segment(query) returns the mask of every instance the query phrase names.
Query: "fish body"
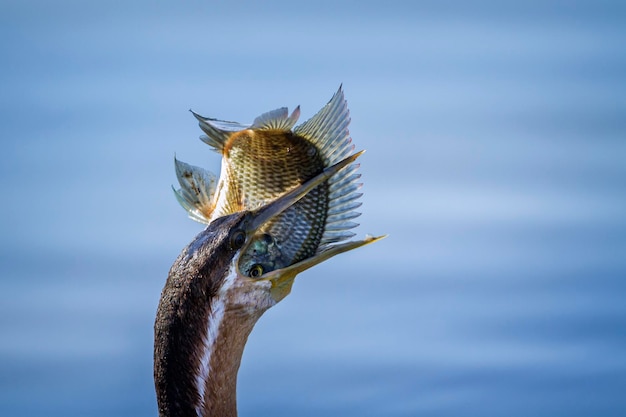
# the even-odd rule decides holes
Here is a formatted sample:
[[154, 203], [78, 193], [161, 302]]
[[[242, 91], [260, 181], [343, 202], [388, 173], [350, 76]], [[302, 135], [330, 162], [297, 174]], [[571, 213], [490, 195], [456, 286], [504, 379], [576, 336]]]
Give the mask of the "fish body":
[[[176, 171], [181, 188], [175, 191], [179, 201], [193, 219], [207, 224], [219, 217], [243, 210], [252, 210], [268, 203], [319, 174], [325, 169], [349, 155], [354, 149], [348, 130], [350, 119], [346, 102], [341, 87], [327, 105], [308, 121], [294, 128], [300, 114], [299, 106], [290, 116], [286, 107], [260, 115], [250, 126], [207, 118], [194, 113], [205, 135], [200, 138], [223, 156], [219, 182], [212, 173], [176, 160]], [[349, 230], [358, 225], [350, 221], [360, 214], [354, 210], [362, 204], [358, 201], [360, 184], [357, 164], [353, 164], [317, 187], [266, 225], [251, 248], [251, 253], [242, 255], [242, 270], [264, 272], [285, 267], [322, 251], [330, 245], [354, 236]]]

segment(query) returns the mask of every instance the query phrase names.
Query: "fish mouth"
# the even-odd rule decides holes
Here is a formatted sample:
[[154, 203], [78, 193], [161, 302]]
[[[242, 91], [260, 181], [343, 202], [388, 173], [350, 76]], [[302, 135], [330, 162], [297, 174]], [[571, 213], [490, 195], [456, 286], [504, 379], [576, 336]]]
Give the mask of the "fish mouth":
[[[310, 257], [287, 266], [266, 272], [255, 278], [249, 278], [258, 281], [264, 281], [272, 283], [270, 292], [276, 303], [290, 293], [292, 285], [297, 274], [306, 270], [337, 255], [377, 241], [383, 239], [386, 235], [376, 237], [367, 235], [363, 240], [351, 241], [339, 244], [334, 244]], [[360, 151], [327, 168], [319, 174], [311, 179], [281, 196], [275, 200], [251, 212], [251, 218], [246, 227], [246, 235], [253, 236], [258, 235], [265, 224], [293, 205], [318, 186], [348, 166], [366, 151]], [[244, 247], [242, 252], [248, 248], [253, 238]]]

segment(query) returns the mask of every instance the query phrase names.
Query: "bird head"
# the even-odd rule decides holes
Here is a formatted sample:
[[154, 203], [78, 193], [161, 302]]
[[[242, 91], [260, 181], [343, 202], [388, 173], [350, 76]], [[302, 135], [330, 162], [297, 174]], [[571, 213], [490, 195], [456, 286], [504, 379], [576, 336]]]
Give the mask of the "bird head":
[[280, 249], [271, 235], [264, 232], [266, 225], [288, 208], [292, 206], [312, 190], [352, 163], [363, 152], [359, 152], [324, 170], [323, 172], [271, 202], [254, 210], [239, 212], [216, 219], [186, 248], [172, 269], [184, 268], [191, 263], [200, 274], [179, 273], [170, 275], [182, 276], [199, 275], [211, 281], [207, 291], [225, 300], [229, 308], [236, 308], [249, 313], [262, 312], [274, 305], [290, 293], [295, 277], [300, 273], [336, 255], [376, 241], [382, 238], [369, 236], [362, 240], [354, 241], [328, 246], [314, 255], [298, 262], [289, 264], [281, 254]]

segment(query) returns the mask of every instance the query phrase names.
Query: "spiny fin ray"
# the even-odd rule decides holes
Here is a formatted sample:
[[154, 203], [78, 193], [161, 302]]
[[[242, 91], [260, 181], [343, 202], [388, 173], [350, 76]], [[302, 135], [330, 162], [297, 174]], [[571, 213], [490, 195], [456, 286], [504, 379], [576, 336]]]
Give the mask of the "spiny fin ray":
[[[310, 119], [295, 128], [293, 132], [305, 138], [316, 146], [326, 166], [332, 165], [354, 152], [355, 147], [351, 140], [348, 128], [350, 121], [348, 106], [341, 85], [338, 90], [327, 104]], [[362, 186], [357, 182], [361, 175], [355, 172], [359, 168], [359, 164], [354, 164], [329, 179], [329, 202], [325, 227], [318, 253], [330, 244], [351, 238], [355, 234], [345, 231], [358, 225], [348, 220], [358, 217], [360, 213], [353, 211], [362, 204], [355, 201], [363, 195], [356, 191]]]
[[341, 86], [335, 94], [334, 94], [330, 101], [315, 115], [304, 123], [296, 127], [293, 131], [297, 134], [306, 138], [317, 147], [320, 152], [326, 166], [329, 166], [339, 161], [334, 152], [337, 149], [345, 150], [349, 148], [348, 152], [354, 148], [350, 147], [351, 141], [349, 134], [348, 127], [350, 120], [348, 107]]
[[291, 130], [299, 118], [300, 114], [300, 106], [297, 106], [290, 116], [288, 113], [288, 109], [284, 107], [264, 113], [256, 118], [250, 127], [251, 129], [270, 130], [283, 130], [287, 131]]
[[224, 146], [232, 133], [241, 130], [246, 129], [248, 126], [234, 122], [225, 121], [204, 117], [190, 110], [199, 123], [200, 127], [206, 135], [199, 138], [220, 153], [223, 151]]

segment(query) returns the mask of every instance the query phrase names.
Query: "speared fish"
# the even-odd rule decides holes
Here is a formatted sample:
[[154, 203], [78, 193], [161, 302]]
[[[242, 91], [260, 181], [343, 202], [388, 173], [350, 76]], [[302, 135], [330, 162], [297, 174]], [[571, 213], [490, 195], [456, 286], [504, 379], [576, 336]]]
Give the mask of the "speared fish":
[[[327, 104], [309, 120], [298, 126], [294, 127], [300, 115], [299, 105], [290, 115], [286, 106], [263, 114], [250, 125], [204, 117], [192, 112], [205, 134], [199, 138], [222, 155], [221, 175], [218, 182], [215, 175], [199, 167], [190, 165], [175, 159], [176, 174], [181, 188], [174, 191], [178, 200], [193, 220], [207, 224], [219, 217], [243, 210], [251, 210], [268, 203], [320, 173], [326, 168], [349, 156], [354, 150], [348, 130], [350, 119], [346, 101], [341, 86]], [[240, 270], [249, 276], [255, 277], [270, 271], [288, 266], [328, 249], [333, 244], [355, 236], [350, 230], [359, 224], [350, 221], [361, 214], [355, 211], [360, 205], [358, 164], [352, 164], [312, 191], [269, 223], [255, 239], [248, 252], [241, 257]]]

